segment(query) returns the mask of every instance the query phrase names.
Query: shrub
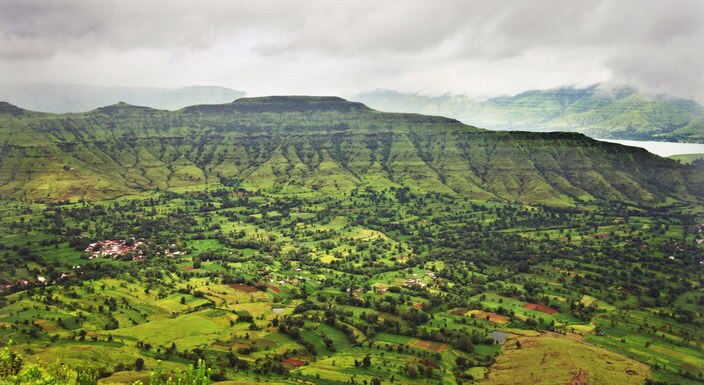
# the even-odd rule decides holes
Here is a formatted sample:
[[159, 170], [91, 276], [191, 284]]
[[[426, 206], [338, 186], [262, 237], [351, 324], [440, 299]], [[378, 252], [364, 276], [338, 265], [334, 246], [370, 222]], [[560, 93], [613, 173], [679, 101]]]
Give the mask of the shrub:
[[18, 375], [23, 365], [23, 360], [22, 356], [11, 348], [12, 342], [13, 341], [9, 341], [8, 345], [0, 352], [0, 377], [7, 377], [14, 376]]

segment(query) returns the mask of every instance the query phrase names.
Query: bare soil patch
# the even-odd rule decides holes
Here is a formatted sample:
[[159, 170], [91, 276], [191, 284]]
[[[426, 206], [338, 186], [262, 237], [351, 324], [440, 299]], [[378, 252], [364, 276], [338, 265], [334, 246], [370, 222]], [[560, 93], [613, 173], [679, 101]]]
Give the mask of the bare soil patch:
[[305, 363], [305, 361], [298, 359], [290, 358], [286, 358], [282, 360], [282, 363], [286, 365], [292, 365], [290, 366], [300, 367], [304, 365]]
[[479, 312], [475, 313], [475, 318], [488, 320], [491, 322], [499, 324], [505, 324], [509, 322], [509, 317], [502, 315], [494, 313], [488, 312]]
[[554, 314], [558, 312], [557, 310], [547, 306], [539, 304], [532, 303], [528, 303], [523, 306], [525, 309], [539, 311], [550, 315]]
[[228, 284], [229, 287], [235, 290], [244, 292], [249, 293], [258, 292], [259, 290], [255, 287], [243, 284]]
[[424, 340], [415, 339], [411, 341], [410, 340], [409, 345], [418, 348], [440, 352], [447, 349], [447, 345], [443, 343], [436, 342]]

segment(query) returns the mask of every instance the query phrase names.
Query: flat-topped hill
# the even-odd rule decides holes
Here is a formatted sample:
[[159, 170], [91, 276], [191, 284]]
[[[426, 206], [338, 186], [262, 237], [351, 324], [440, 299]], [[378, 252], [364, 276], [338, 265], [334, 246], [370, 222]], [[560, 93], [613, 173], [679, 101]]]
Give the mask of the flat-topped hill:
[[611, 199], [656, 205], [670, 199], [695, 201], [704, 196], [704, 174], [701, 170], [658, 157], [640, 149], [595, 141], [577, 133], [492, 132], [465, 125], [453, 119], [415, 114], [385, 113], [336, 97], [272, 96], [257, 98], [242, 98], [226, 104], [192, 106], [176, 111], [159, 110], [120, 103], [83, 113], [57, 115], [17, 113], [18, 106], [0, 105], [0, 129], [0, 192], [1, 196], [45, 200], [76, 198], [103, 199], [145, 190], [245, 181], [256, 187], [266, 188], [278, 185], [333, 192], [364, 188], [408, 187], [421, 192], [434, 192], [480, 199], [514, 200], [558, 204], [586, 199]]

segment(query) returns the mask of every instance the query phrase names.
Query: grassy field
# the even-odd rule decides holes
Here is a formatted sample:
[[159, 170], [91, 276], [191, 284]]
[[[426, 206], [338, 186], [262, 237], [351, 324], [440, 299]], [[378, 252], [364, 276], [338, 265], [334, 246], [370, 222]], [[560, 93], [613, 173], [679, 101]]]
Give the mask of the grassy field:
[[496, 385], [523, 384], [643, 384], [646, 378], [652, 378], [650, 368], [646, 365], [584, 342], [552, 333], [535, 336], [512, 336], [505, 341], [504, 350], [488, 373], [488, 379], [479, 383]]

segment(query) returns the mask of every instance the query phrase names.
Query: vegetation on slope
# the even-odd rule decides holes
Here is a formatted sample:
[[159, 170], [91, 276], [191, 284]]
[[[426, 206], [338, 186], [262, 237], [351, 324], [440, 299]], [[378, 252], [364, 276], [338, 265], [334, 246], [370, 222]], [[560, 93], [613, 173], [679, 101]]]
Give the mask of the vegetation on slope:
[[0, 115], [0, 193], [7, 196], [37, 200], [104, 199], [156, 188], [164, 189], [188, 186], [222, 185], [239, 178], [266, 188], [278, 184], [299, 186], [314, 190], [345, 191], [360, 187], [409, 187], [414, 191], [433, 192], [480, 199], [515, 200], [558, 204], [580, 200], [613, 199], [648, 204], [657, 204], [671, 198], [693, 200], [704, 197], [704, 173], [637, 149], [595, 141], [579, 134], [559, 133], [491, 132], [464, 125], [452, 119], [411, 114], [393, 114], [374, 111], [361, 104], [330, 97], [269, 97], [238, 100], [229, 104], [191, 106], [175, 112], [162, 111], [120, 103], [81, 114], [55, 115], [21, 112], [6, 106], [7, 113]]
[[482, 101], [459, 95], [427, 96], [416, 94], [407, 94], [383, 90], [358, 95], [354, 98], [384, 111], [410, 111], [449, 116], [484, 127], [501, 130], [554, 131], [580, 132], [593, 137], [617, 139], [704, 142], [704, 107], [690, 100], [664, 96], [649, 96], [627, 87], [608, 87], [601, 84], [584, 88], [565, 87], [556, 89], [528, 91], [517, 95], [492, 98]]
[[700, 168], [704, 169], [704, 154], [685, 154], [683, 155], [678, 155], [670, 156], [670, 158], [683, 163], [690, 164]]

